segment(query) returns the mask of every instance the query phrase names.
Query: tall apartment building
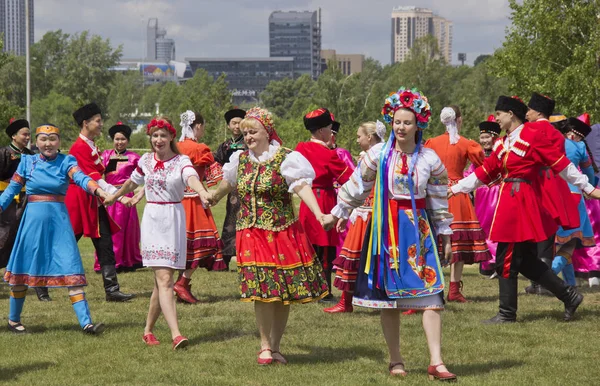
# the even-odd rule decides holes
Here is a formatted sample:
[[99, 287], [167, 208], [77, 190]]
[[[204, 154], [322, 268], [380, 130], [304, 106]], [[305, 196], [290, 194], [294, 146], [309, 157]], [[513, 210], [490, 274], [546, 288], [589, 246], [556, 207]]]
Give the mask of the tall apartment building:
[[34, 0], [0, 0], [0, 31], [3, 35], [4, 44], [3, 49], [4, 52], [11, 52], [17, 55], [25, 55], [26, 47], [26, 34], [25, 1], [29, 1], [29, 22], [30, 26], [29, 33], [30, 44], [34, 43]]
[[315, 80], [321, 73], [321, 25], [320, 10], [312, 12], [308, 11], [301, 12], [293, 11], [286, 12], [280, 11], [274, 11], [269, 17], [269, 47], [270, 57], [294, 57], [295, 75], [309, 74]]
[[146, 60], [154, 61], [154, 60], [167, 63], [175, 59], [175, 43], [173, 39], [166, 38], [166, 30], [163, 28], [159, 28], [157, 18], [150, 18], [147, 27], [147, 49]]
[[427, 35], [432, 35], [437, 39], [440, 52], [440, 56], [450, 63], [452, 58], [452, 22], [434, 14], [432, 10], [410, 6], [393, 7], [391, 22], [391, 59], [392, 63], [403, 62], [407, 57], [414, 45], [416, 40]]

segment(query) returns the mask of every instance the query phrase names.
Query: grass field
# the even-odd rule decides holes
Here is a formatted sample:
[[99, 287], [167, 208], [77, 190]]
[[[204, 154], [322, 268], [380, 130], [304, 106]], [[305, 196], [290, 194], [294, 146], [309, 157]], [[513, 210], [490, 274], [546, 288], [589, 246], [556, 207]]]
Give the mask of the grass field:
[[[428, 354], [420, 316], [402, 317], [401, 344], [409, 375], [404, 380], [387, 376], [387, 352], [381, 331], [377, 312], [360, 309], [351, 314], [329, 315], [322, 311], [323, 304], [293, 305], [287, 331], [282, 343], [282, 351], [289, 359], [290, 365], [261, 367], [256, 364], [256, 353], [259, 347], [252, 304], [238, 301], [237, 273], [198, 271], [193, 281], [193, 290], [203, 302], [196, 306], [178, 305], [181, 331], [191, 340], [190, 348], [180, 352], [171, 351], [170, 335], [164, 319], [160, 318], [155, 332], [162, 345], [146, 348], [141, 339], [152, 283], [152, 273], [146, 270], [118, 275], [123, 291], [138, 293], [138, 298], [128, 304], [105, 303], [101, 277], [92, 271], [92, 244], [86, 238], [80, 244], [90, 284], [87, 291], [93, 319], [107, 324], [107, 331], [98, 338], [81, 333], [65, 289], [51, 289], [52, 303], [40, 303], [31, 290], [21, 319], [31, 333], [24, 336], [16, 336], [0, 325], [0, 383], [27, 385], [97, 385], [101, 384], [152, 385], [403, 385], [429, 384], [426, 374]], [[591, 385], [600, 383], [600, 292], [583, 288], [586, 297], [575, 322], [562, 323], [562, 304], [552, 298], [523, 295], [519, 297], [519, 324], [485, 327], [479, 321], [493, 316], [497, 309], [497, 281], [481, 278], [474, 267], [466, 270], [464, 294], [473, 302], [466, 304], [449, 304], [443, 315], [444, 330], [443, 353], [449, 369], [457, 374], [462, 385]], [[1, 323], [5, 327], [8, 310], [8, 287], [0, 284]], [[213, 211], [220, 224], [223, 216], [223, 205]], [[521, 291], [526, 284], [524, 280], [520, 282]]]

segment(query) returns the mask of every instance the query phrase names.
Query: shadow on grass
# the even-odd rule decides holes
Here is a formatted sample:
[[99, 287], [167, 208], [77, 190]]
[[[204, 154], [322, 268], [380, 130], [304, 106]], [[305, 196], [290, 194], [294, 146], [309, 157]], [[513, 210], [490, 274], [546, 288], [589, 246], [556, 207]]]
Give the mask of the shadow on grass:
[[[55, 326], [50, 327], [45, 325], [25, 325], [29, 334], [42, 334], [47, 332], [56, 331], [72, 331], [75, 333], [83, 333], [81, 328], [76, 322], [72, 324], [63, 324]], [[133, 327], [131, 326], [141, 329], [145, 326], [145, 322], [129, 322], [105, 323], [106, 331], [105, 333], [110, 333], [112, 329], [118, 329], [122, 327], [126, 328]], [[12, 334], [6, 327], [5, 332]]]
[[477, 302], [481, 303], [488, 302], [497, 302], [498, 300], [498, 296], [499, 295], [495, 294], [494, 295], [486, 296], [470, 296], [472, 295], [467, 296], [467, 300], [470, 302]]
[[359, 358], [366, 358], [379, 361], [384, 361], [384, 356], [380, 349], [374, 349], [366, 345], [357, 345], [345, 347], [343, 351], [336, 348], [320, 346], [299, 345], [298, 348], [309, 352], [306, 354], [284, 354], [291, 363], [298, 364], [334, 363], [344, 362], [350, 360], [355, 360]]
[[531, 313], [521, 313], [520, 318], [518, 315], [518, 321], [526, 322], [530, 322], [539, 320], [548, 319], [554, 320], [558, 322], [569, 324], [575, 323], [579, 320], [582, 320], [588, 318], [596, 318], [600, 317], [600, 310], [594, 309], [578, 308], [574, 318], [571, 322], [567, 323], [563, 321], [564, 311], [562, 310], [562, 306], [559, 302], [557, 310], [548, 310], [539, 312]]
[[195, 345], [205, 343], [217, 342], [221, 342], [230, 340], [245, 336], [249, 336], [254, 334], [254, 331], [245, 331], [239, 328], [230, 328], [226, 329], [219, 329], [210, 331], [204, 335], [192, 337], [189, 341], [190, 345]]
[[[525, 361], [519, 360], [504, 360], [500, 361], [496, 361], [476, 363], [466, 364], [459, 364], [455, 365], [449, 364], [449, 370], [454, 373], [458, 376], [469, 376], [482, 375], [491, 372], [495, 370], [504, 370], [516, 367], [520, 367], [525, 365]], [[423, 369], [423, 373], [427, 372]], [[421, 372], [418, 369], [417, 372]]]
[[54, 365], [54, 363], [48, 362], [40, 362], [36, 363], [5, 368], [0, 366], [0, 381], [9, 381], [18, 378], [18, 376], [24, 373], [40, 370], [44, 370]]

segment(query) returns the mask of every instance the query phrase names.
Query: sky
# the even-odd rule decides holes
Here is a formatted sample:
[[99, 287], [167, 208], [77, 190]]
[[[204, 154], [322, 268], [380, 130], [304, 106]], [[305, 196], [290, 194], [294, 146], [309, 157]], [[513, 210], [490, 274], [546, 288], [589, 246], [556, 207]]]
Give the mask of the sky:
[[287, 11], [292, 10], [300, 11], [322, 9], [322, 49], [336, 49], [338, 54], [361, 54], [374, 58], [385, 65], [390, 63], [391, 31], [390, 17], [393, 7], [412, 5], [433, 10], [436, 14], [454, 22], [453, 41], [453, 63], [457, 63], [457, 53], [462, 52], [467, 53], [467, 63], [471, 63], [479, 54], [490, 54], [502, 45], [507, 27], [510, 23], [510, 11], [507, 0], [422, 0], [417, 2], [408, 0], [170, 0], [37, 0], [34, 5], [35, 27], [34, 33], [36, 42], [48, 31], [60, 29], [67, 33], [75, 33], [87, 30], [108, 39], [114, 47], [123, 45], [123, 58], [133, 59], [145, 57], [146, 43], [146, 26], [149, 18], [158, 17], [159, 27], [167, 29], [167, 37], [175, 40], [177, 61], [190, 57], [269, 57], [268, 18], [273, 10]]

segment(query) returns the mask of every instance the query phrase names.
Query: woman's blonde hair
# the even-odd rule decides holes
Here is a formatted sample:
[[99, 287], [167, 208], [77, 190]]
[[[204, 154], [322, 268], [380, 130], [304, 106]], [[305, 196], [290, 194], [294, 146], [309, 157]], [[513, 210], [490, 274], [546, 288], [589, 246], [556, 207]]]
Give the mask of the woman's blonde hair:
[[[170, 149], [176, 154], [181, 154], [177, 146], [176, 132], [175, 134], [174, 134], [170, 133], [166, 128], [161, 128], [157, 126], [154, 126], [149, 129], [147, 133], [148, 133], [149, 137], [150, 145], [153, 151], [154, 151], [151, 140], [151, 137], [153, 133], [161, 129], [167, 130], [170, 134], [172, 134], [172, 138], [170, 142]], [[152, 119], [159, 120], [163, 120], [167, 122], [173, 127], [174, 127], [172, 122], [168, 117], [160, 115], [157, 116]]]
[[376, 138], [379, 142], [383, 141], [383, 137], [382, 139], [377, 133], [377, 130], [376, 123], [371, 121], [369, 121], [361, 124], [359, 127], [363, 128], [367, 134], [372, 136]]

